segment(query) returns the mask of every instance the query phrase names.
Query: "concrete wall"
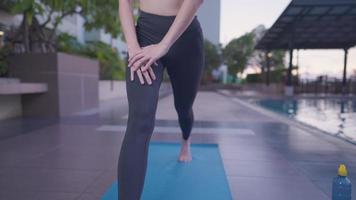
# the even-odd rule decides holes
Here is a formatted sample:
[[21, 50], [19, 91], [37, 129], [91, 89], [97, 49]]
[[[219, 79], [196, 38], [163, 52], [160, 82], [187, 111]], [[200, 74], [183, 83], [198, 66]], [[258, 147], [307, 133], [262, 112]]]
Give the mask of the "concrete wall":
[[126, 85], [125, 81], [113, 81], [101, 80], [99, 84], [99, 99], [102, 100], [107, 100], [115, 98], [121, 98], [126, 97]]
[[60, 107], [60, 116], [64, 116], [70, 114], [74, 112], [98, 107], [98, 102], [99, 68], [99, 64], [97, 60], [90, 59], [86, 58], [62, 53], [57, 54], [58, 67], [57, 65], [58, 81], [58, 87]]
[[44, 55], [39, 53], [37, 54], [21, 54], [10, 57], [10, 74], [15, 77], [19, 77], [22, 82], [44, 83], [48, 83], [48, 92], [41, 94], [30, 94], [22, 96], [23, 114], [26, 116], [47, 116], [54, 117], [70, 115], [72, 113], [87, 109], [98, 107], [98, 96], [99, 66], [98, 61], [68, 54], [58, 53], [48, 53]]
[[19, 95], [0, 95], [0, 120], [16, 117], [21, 116], [22, 114], [21, 100], [21, 96]]

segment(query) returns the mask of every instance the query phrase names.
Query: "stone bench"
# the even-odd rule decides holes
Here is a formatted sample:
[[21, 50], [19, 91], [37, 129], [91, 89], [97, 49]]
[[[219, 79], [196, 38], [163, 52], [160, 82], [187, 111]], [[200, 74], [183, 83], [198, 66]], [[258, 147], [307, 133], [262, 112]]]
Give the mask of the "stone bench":
[[44, 93], [48, 91], [48, 85], [45, 83], [21, 83], [19, 79], [11, 78], [12, 79], [5, 78], [7, 79], [0, 79], [0, 95], [16, 95], [31, 94]]
[[14, 78], [0, 78], [0, 120], [12, 118], [22, 116], [23, 112], [22, 97], [30, 95], [35, 95], [35, 96], [44, 94], [48, 92], [48, 87], [46, 83], [24, 83], [20, 82], [20, 79]]

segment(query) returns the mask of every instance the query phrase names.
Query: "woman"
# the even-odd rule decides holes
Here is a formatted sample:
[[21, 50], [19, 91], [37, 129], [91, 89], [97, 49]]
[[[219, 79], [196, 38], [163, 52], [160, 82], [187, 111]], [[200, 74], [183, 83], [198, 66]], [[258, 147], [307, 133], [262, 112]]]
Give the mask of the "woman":
[[194, 120], [192, 106], [196, 95], [202, 72], [204, 62], [203, 45], [203, 35], [196, 13], [203, 0], [140, 0], [139, 18], [135, 27], [134, 23], [132, 9], [133, 0], [119, 0], [119, 9], [121, 24], [128, 48], [128, 67], [126, 71], [126, 87], [129, 105], [129, 112], [126, 132], [121, 148], [118, 166], [118, 176], [120, 200], [140, 200], [146, 172], [148, 151], [148, 146], [155, 124], [155, 117], [158, 100], [159, 88], [162, 81], [164, 69], [166, 68], [172, 85], [175, 108], [178, 114], [179, 122], [182, 132], [182, 140], [181, 151], [177, 161], [188, 162], [192, 159], [190, 148], [190, 134]]

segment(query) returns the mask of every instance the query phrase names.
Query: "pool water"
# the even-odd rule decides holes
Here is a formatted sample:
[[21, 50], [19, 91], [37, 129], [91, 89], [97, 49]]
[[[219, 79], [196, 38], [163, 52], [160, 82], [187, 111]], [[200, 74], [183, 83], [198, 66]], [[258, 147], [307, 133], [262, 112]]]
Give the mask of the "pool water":
[[335, 135], [341, 136], [352, 141], [356, 142], [356, 99], [351, 100], [333, 99], [251, 99], [250, 102], [252, 102], [270, 110], [305, 123]]

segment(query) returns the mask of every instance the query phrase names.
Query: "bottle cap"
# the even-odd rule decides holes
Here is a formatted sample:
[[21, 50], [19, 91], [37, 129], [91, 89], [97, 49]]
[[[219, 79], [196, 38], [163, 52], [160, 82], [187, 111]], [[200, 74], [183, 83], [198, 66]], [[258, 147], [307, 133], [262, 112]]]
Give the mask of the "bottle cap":
[[348, 174], [346, 167], [344, 164], [340, 164], [339, 168], [338, 169], [338, 175], [340, 176], [344, 176], [345, 178]]

